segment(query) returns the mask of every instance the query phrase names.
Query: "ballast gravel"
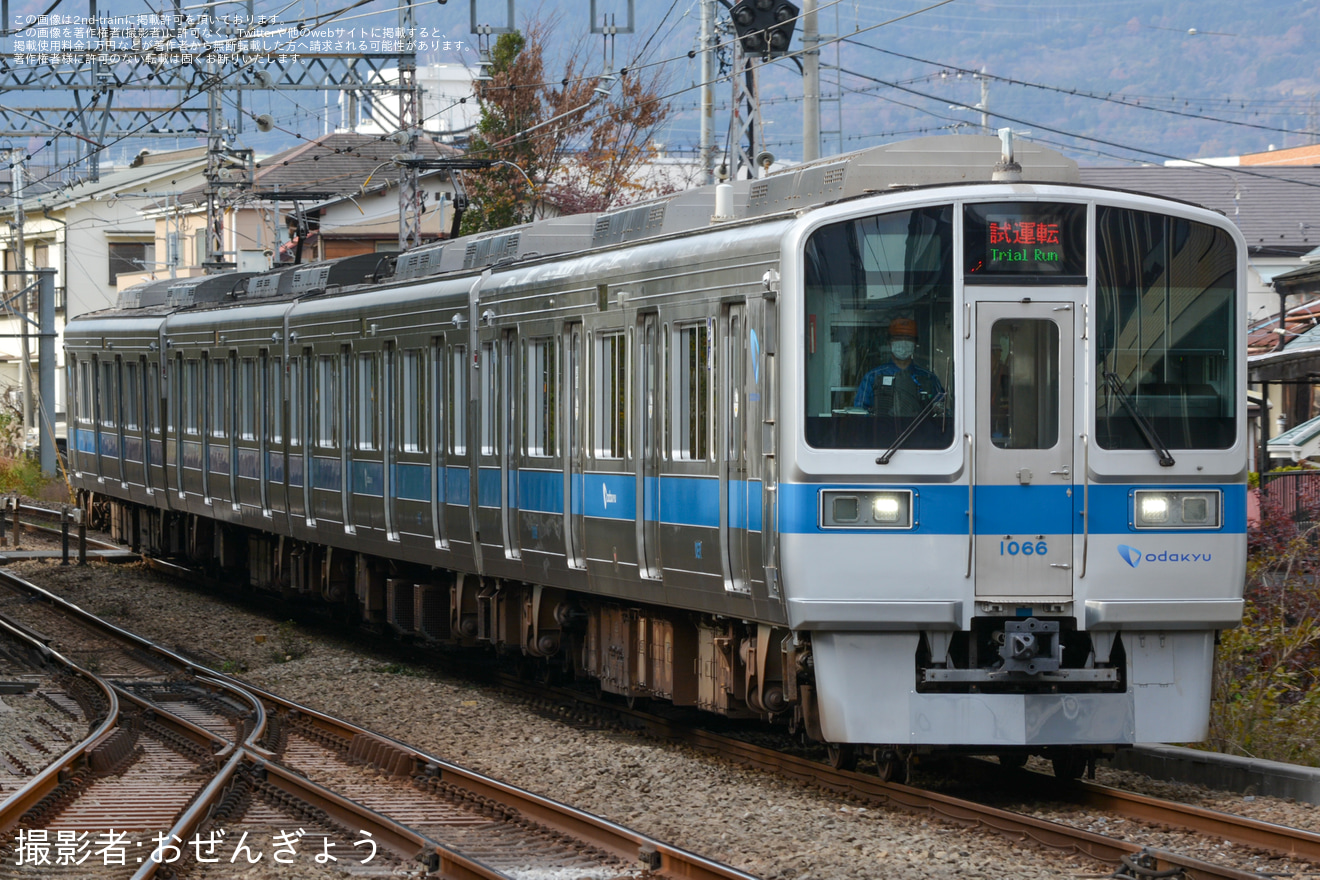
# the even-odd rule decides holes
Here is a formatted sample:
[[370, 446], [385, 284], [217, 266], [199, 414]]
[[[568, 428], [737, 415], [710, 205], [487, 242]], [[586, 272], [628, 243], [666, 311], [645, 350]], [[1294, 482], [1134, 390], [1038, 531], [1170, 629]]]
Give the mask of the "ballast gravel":
[[[1014, 843], [997, 836], [896, 811], [867, 806], [736, 765], [692, 749], [617, 730], [586, 729], [540, 714], [495, 690], [438, 672], [392, 661], [368, 635], [346, 641], [267, 616], [220, 595], [182, 586], [137, 564], [72, 566], [24, 560], [9, 567], [16, 573], [117, 624], [289, 698], [388, 735], [454, 763], [576, 807], [768, 880], [840, 880], [858, 878], [990, 880], [1108, 876], [1112, 869], [1090, 860]], [[1315, 807], [1262, 798], [1248, 799], [1147, 780], [1129, 772], [1119, 780], [1124, 787], [1283, 824], [1316, 828]], [[271, 875], [294, 880], [298, 871]]]

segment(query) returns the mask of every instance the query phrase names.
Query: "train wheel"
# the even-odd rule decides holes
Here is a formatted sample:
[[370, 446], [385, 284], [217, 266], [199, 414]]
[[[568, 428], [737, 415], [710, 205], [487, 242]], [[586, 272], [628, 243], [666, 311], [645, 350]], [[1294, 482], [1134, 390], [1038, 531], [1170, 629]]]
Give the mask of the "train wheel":
[[832, 768], [840, 770], [855, 770], [858, 762], [858, 754], [856, 748], [849, 744], [827, 744], [827, 761]]
[[876, 749], [874, 755], [877, 775], [882, 782], [906, 783], [908, 777], [908, 764], [899, 754], [890, 749]]
[[1064, 781], [1072, 781], [1081, 777], [1087, 766], [1087, 756], [1080, 751], [1070, 750], [1054, 755], [1051, 759], [1052, 766], [1055, 778]]
[[1009, 769], [1020, 769], [1024, 767], [1028, 759], [1028, 755], [1024, 753], [1009, 753], [998, 755], [998, 763], [1003, 767]]

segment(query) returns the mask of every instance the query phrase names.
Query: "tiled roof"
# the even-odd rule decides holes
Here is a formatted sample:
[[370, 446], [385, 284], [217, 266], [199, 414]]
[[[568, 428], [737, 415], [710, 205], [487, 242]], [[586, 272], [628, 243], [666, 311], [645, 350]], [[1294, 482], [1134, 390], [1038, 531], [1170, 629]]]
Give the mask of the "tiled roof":
[[[300, 191], [330, 192], [354, 196], [370, 177], [373, 185], [398, 180], [398, 170], [388, 163], [403, 150], [396, 142], [373, 135], [339, 132], [317, 138], [256, 162], [256, 190], [260, 192]], [[418, 138], [417, 153], [426, 158], [453, 157], [461, 155], [460, 151], [427, 138]], [[194, 203], [204, 201], [204, 189], [199, 187], [183, 194], [182, 201]]]
[[1252, 255], [1300, 256], [1320, 246], [1320, 166], [1258, 167], [1239, 169], [1231, 167], [1193, 168], [1148, 166], [1127, 168], [1079, 168], [1081, 179], [1085, 183], [1175, 198], [1219, 211], [1235, 222], [1244, 235]]

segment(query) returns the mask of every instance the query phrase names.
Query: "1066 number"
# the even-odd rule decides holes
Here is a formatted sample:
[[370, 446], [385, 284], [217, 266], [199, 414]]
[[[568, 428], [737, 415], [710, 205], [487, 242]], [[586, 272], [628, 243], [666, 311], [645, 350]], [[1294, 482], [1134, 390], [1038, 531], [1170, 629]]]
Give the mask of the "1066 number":
[[1017, 556], [1043, 556], [1047, 554], [1048, 550], [1046, 541], [1042, 540], [1034, 542], [1028, 541], [1010, 541], [1000, 541], [1000, 556]]

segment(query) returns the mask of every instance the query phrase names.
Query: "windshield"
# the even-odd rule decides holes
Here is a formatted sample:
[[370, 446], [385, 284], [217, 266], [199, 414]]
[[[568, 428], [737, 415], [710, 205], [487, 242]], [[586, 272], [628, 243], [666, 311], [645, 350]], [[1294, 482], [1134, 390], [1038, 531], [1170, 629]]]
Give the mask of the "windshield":
[[944, 449], [952, 443], [954, 346], [952, 341], [953, 243], [952, 206], [938, 206], [861, 218], [822, 227], [810, 236], [805, 247], [803, 347], [806, 440], [812, 447], [887, 449], [917, 418], [928, 405], [940, 398], [903, 444], [904, 449]]
[[1101, 206], [1098, 210], [1096, 367], [1098, 375], [1115, 374], [1117, 379], [1096, 382], [1096, 430], [1098, 445], [1110, 449], [1150, 449], [1150, 443], [1111, 385], [1117, 383], [1169, 449], [1227, 448], [1235, 442], [1235, 414], [1239, 380], [1232, 354], [1238, 316], [1234, 308], [1236, 271], [1235, 248], [1227, 231], [1180, 218]]

